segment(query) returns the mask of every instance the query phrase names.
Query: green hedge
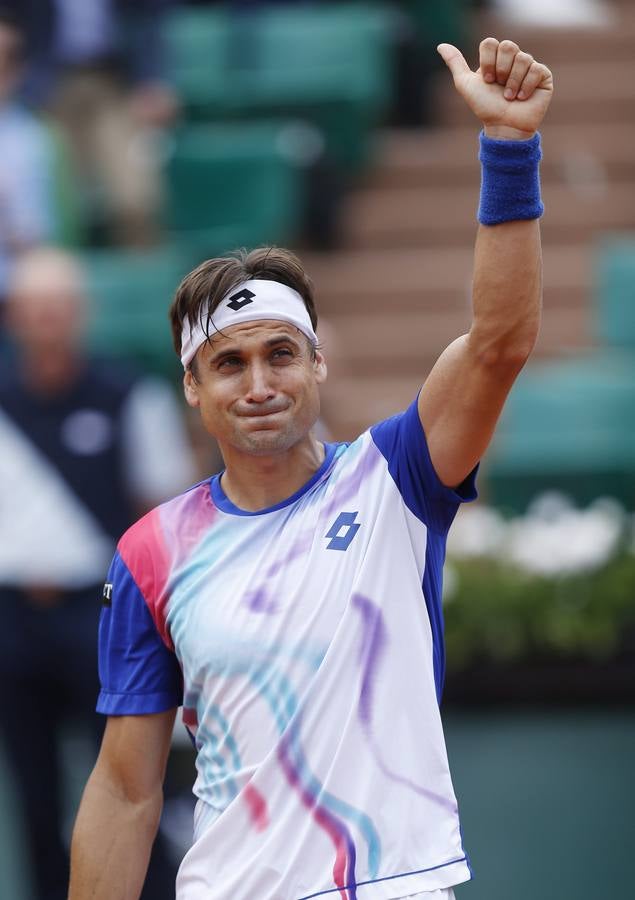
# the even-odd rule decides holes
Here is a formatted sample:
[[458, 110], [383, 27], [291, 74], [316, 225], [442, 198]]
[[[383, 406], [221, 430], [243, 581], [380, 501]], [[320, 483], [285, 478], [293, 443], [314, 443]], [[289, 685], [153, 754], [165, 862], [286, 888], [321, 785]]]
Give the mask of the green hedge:
[[591, 663], [609, 659], [623, 647], [629, 633], [635, 634], [635, 555], [625, 550], [602, 568], [592, 572], [554, 578], [528, 574], [511, 565], [484, 558], [448, 562], [446, 580], [448, 588], [445, 605], [446, 637], [448, 668], [451, 673], [459, 672], [480, 661], [507, 663], [525, 660], [534, 656], [587, 658]]

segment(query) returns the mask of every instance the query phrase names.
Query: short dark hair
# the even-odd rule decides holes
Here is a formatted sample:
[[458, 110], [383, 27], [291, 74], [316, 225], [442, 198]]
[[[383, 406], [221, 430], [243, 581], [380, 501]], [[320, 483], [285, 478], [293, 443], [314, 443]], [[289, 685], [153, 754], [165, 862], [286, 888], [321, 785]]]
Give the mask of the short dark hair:
[[[200, 320], [205, 331], [209, 332], [211, 315], [228, 293], [244, 281], [258, 279], [277, 281], [297, 291], [302, 297], [314, 329], [317, 329], [317, 313], [315, 308], [312, 283], [297, 256], [290, 251], [282, 248], [270, 246], [250, 250], [240, 249], [226, 256], [206, 260], [186, 276], [177, 288], [169, 313], [175, 351], [180, 356], [183, 323], [187, 317], [191, 325]], [[201, 318], [207, 303], [209, 307], [205, 321]]]

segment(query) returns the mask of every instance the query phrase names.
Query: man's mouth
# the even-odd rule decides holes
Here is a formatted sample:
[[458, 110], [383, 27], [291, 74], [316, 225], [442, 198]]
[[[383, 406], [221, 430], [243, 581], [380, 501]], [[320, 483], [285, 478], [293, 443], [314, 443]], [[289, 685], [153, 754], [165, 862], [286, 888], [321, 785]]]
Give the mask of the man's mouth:
[[264, 407], [239, 413], [240, 418], [263, 418], [286, 411], [287, 406], [278, 406], [272, 407]]

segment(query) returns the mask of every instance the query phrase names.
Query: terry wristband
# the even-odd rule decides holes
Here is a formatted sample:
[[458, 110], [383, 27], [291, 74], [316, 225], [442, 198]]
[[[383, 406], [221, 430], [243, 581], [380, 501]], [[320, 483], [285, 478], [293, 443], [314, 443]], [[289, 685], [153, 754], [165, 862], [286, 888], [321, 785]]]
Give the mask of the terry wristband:
[[485, 225], [494, 225], [513, 220], [523, 220], [539, 218], [544, 212], [540, 190], [539, 163], [542, 156], [539, 132], [528, 140], [500, 140], [489, 138], [480, 132], [481, 187], [478, 220]]

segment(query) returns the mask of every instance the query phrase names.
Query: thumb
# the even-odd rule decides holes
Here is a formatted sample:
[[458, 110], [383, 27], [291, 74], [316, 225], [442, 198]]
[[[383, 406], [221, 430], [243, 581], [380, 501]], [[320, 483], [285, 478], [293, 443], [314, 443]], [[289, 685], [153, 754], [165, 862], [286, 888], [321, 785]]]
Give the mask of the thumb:
[[465, 59], [459, 49], [450, 44], [442, 43], [437, 46], [437, 51], [445, 62], [451, 73], [456, 84], [459, 77], [471, 72]]

